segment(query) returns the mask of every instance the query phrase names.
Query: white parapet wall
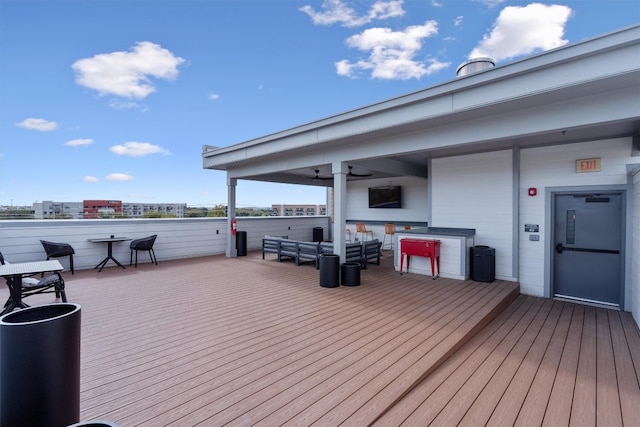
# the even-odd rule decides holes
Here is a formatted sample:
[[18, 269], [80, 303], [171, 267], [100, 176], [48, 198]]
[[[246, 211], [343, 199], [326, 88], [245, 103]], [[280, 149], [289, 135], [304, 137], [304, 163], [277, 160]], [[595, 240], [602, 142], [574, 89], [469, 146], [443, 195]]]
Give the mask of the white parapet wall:
[[[108, 237], [112, 235], [134, 239], [156, 234], [158, 235], [154, 248], [158, 261], [224, 254], [229, 233], [227, 218], [164, 218], [158, 219], [32, 220], [9, 220], [0, 222], [0, 251], [9, 262], [26, 262], [46, 259], [40, 240], [44, 240], [71, 244], [75, 251], [74, 260], [75, 269], [89, 269], [97, 265], [106, 256], [107, 248], [106, 243], [92, 243], [88, 239]], [[292, 238], [311, 241], [314, 227], [322, 227], [326, 240], [330, 230], [330, 218], [325, 216], [292, 217], [238, 217], [238, 230], [247, 231], [247, 250], [260, 250], [263, 235], [288, 235]], [[113, 256], [123, 264], [128, 265], [130, 256], [129, 241], [113, 243]], [[68, 258], [61, 258], [60, 262], [68, 269]]]

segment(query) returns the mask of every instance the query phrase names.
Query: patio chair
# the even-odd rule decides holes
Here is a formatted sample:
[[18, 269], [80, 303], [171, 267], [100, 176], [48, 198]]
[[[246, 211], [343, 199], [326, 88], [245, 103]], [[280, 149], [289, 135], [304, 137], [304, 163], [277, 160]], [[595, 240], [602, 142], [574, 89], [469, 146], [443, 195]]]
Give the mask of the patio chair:
[[[67, 302], [64, 280], [59, 272], [53, 272], [53, 273], [42, 278], [38, 279], [34, 277], [22, 277], [22, 285], [21, 292], [22, 298], [43, 293], [55, 293], [56, 298], [61, 298], [62, 302]], [[13, 288], [13, 278], [9, 277], [5, 277], [8, 287]], [[0, 265], [10, 264], [5, 259], [0, 251]], [[10, 296], [4, 306], [7, 307], [11, 302], [11, 298]]]
[[154, 252], [153, 247], [155, 241], [158, 235], [154, 235], [147, 237], [133, 240], [130, 244], [130, 265], [134, 264], [133, 263], [133, 254], [135, 250], [135, 267], [137, 268], [138, 255], [138, 251], [147, 251], [149, 254], [152, 263], [155, 263], [157, 266], [157, 259]]
[[363, 241], [367, 240], [366, 236], [370, 235], [372, 240], [373, 238], [373, 233], [371, 230], [367, 230], [365, 224], [362, 222], [357, 222], [356, 225], [356, 237], [358, 233], [359, 234], [361, 235], [362, 242]]
[[384, 250], [387, 236], [389, 236], [390, 240], [389, 247], [390, 250], [393, 250], [393, 237], [396, 231], [396, 226], [392, 223], [388, 223], [386, 224], [385, 225], [385, 235], [384, 235], [382, 244], [381, 249]]
[[69, 256], [70, 269], [72, 274], [74, 274], [73, 256], [75, 252], [72, 246], [66, 243], [57, 243], [48, 241], [40, 240], [41, 243], [46, 253], [47, 257], [46, 259], [64, 257]]

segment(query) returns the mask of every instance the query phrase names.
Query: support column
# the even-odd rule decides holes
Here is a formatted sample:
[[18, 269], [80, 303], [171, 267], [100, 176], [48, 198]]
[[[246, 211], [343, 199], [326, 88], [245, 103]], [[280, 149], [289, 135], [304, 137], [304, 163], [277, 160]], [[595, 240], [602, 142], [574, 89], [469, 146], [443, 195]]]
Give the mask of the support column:
[[227, 173], [228, 198], [227, 209], [227, 238], [226, 257], [236, 257], [237, 255], [236, 240], [235, 236], [231, 232], [231, 222], [236, 216], [236, 196], [237, 178], [230, 178]]
[[346, 243], [345, 239], [346, 217], [346, 202], [347, 198], [346, 181], [348, 165], [344, 162], [333, 162], [332, 167], [334, 190], [334, 203], [333, 210], [334, 214], [333, 231], [333, 239], [334, 253], [339, 255], [341, 264], [346, 261]]

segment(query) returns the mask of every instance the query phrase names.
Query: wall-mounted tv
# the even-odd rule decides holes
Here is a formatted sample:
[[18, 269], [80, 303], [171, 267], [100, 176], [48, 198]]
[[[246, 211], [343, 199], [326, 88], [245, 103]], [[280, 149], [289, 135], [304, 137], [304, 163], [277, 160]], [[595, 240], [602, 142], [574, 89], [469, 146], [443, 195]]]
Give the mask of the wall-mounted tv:
[[387, 186], [383, 187], [369, 187], [369, 208], [402, 208], [402, 192], [400, 186]]

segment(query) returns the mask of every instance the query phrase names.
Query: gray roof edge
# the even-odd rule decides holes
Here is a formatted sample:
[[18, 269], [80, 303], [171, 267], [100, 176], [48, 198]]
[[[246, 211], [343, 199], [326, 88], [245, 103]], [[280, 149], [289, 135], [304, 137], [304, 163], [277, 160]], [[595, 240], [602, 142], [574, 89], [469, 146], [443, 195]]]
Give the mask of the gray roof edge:
[[[321, 128], [363, 117], [394, 108], [404, 106], [483, 85], [494, 81], [498, 81], [533, 72], [539, 69], [553, 64], [571, 62], [586, 56], [591, 56], [604, 51], [621, 48], [630, 44], [640, 44], [640, 24], [636, 24], [598, 36], [546, 51], [512, 62], [465, 76], [455, 78], [420, 90], [377, 102], [361, 107], [256, 138], [224, 147], [203, 146], [203, 158], [214, 157], [221, 154], [232, 152], [310, 132], [316, 132]], [[313, 143], [322, 141], [316, 139]]]

